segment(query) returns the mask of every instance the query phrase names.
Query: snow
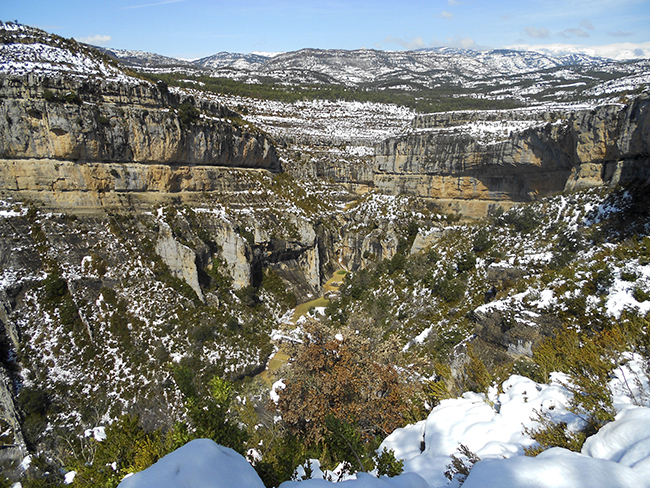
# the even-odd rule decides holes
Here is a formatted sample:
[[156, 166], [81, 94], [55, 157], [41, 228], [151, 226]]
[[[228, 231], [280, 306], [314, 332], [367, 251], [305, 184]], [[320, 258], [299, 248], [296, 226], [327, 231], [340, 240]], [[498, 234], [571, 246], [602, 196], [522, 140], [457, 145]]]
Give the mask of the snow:
[[106, 438], [105, 428], [104, 426], [100, 426], [94, 428], [85, 430], [84, 433], [84, 437], [93, 437], [95, 440], [100, 442], [105, 440]]
[[232, 449], [223, 447], [208, 439], [196, 439], [164, 457], [147, 469], [126, 478], [120, 483], [119, 488], [230, 488], [234, 487], [249, 488], [264, 488], [264, 485], [253, 468], [242, 456]]
[[594, 458], [613, 461], [633, 469], [646, 479], [650, 481], [650, 411], [646, 408], [632, 408], [624, 411], [617, 415], [616, 421], [606, 425], [596, 434], [588, 439], [583, 446], [582, 453]]
[[286, 385], [283, 380], [278, 380], [273, 384], [271, 388], [270, 395], [271, 399], [277, 404], [279, 401], [279, 393], [276, 391], [279, 389], [285, 389]]
[[[461, 443], [482, 458], [473, 467], [463, 486], [467, 488], [563, 488], [650, 488], [650, 407], [639, 406], [642, 395], [647, 402], [648, 381], [637, 381], [645, 365], [637, 354], [622, 358], [626, 363], [615, 371], [610, 386], [618, 412], [616, 419], [586, 441], [580, 454], [559, 448], [552, 448], [533, 458], [524, 455], [523, 448], [536, 443], [522, 432], [524, 427], [536, 427], [535, 412], [541, 412], [557, 422], [566, 422], [571, 431], [583, 426], [583, 420], [566, 409], [571, 393], [563, 386], [569, 378], [559, 373], [552, 373], [550, 384], [539, 384], [523, 376], [513, 375], [502, 384], [502, 394], [494, 386], [487, 394], [468, 392], [459, 398], [444, 400], [432, 410], [427, 419], [397, 430], [385, 439], [379, 449], [393, 449], [396, 458], [404, 460], [404, 474], [393, 478], [377, 477], [367, 473], [356, 473], [342, 482], [346, 488], [429, 488], [457, 486], [458, 480], [448, 481], [444, 473]], [[209, 440], [196, 440], [167, 456], [145, 471], [124, 479], [120, 487], [156, 488], [237, 486], [244, 488], [255, 488], [263, 485], [252, 468], [240, 455]], [[336, 472], [322, 472], [318, 461], [312, 460], [312, 470], [317, 479], [284, 482], [280, 488], [314, 488], [331, 486], [331, 482], [321, 478]], [[642, 391], [624, 388], [629, 380], [640, 386]], [[300, 466], [295, 479], [300, 479], [305, 472]], [[273, 389], [283, 386], [278, 382]]]
[[[535, 458], [523, 456], [523, 447], [534, 445], [534, 441], [523, 434], [523, 427], [534, 428], [536, 410], [550, 416], [555, 422], [564, 421], [572, 431], [582, 426], [582, 420], [566, 409], [571, 394], [562, 385], [568, 380], [564, 375], [553, 373], [550, 385], [538, 384], [527, 378], [514, 375], [503, 383], [503, 393], [498, 394], [493, 390], [487, 395], [468, 392], [460, 398], [445, 400], [431, 412], [427, 420], [394, 432], [379, 447], [394, 450], [396, 458], [404, 460], [404, 471], [420, 474], [431, 487], [449, 486], [444, 471], [450, 463], [450, 455], [455, 454], [460, 444], [465, 445], [482, 459], [470, 473], [464, 486], [536, 487], [567, 486], [577, 487], [646, 486], [641, 481], [650, 478], [650, 426], [650, 408], [634, 407], [624, 398], [626, 394], [622, 378], [615, 378], [610, 385], [614, 394], [615, 404], [624, 409], [612, 423], [586, 442], [582, 455], [562, 449], [552, 449]], [[576, 480], [572, 473], [583, 470], [596, 474], [595, 480], [588, 476]], [[627, 378], [633, 377], [631, 369], [639, 366], [639, 357], [629, 360]], [[419, 451], [423, 440], [426, 449]], [[629, 463], [622, 467], [624, 458]]]
[[553, 448], [534, 458], [522, 456], [504, 460], [491, 459], [477, 463], [467, 478], [464, 488], [564, 488], [641, 488], [648, 485], [632, 470], [611, 461], [598, 460], [560, 448]]
[[[613, 284], [610, 288], [606, 304], [607, 314], [614, 317], [619, 318], [626, 309], [634, 310], [638, 315], [643, 316], [650, 312], [650, 301], [638, 302], [634, 297], [633, 292], [636, 285], [619, 277], [616, 277]], [[650, 266], [634, 266], [635, 262], [629, 262], [627, 267], [641, 277], [639, 281], [646, 283], [650, 282]]]
[[[343, 488], [427, 488], [428, 486], [424, 479], [413, 473], [404, 474], [393, 478], [385, 477], [378, 478], [367, 473], [358, 473], [356, 479], [352, 479], [344, 481], [338, 484]], [[328, 481], [320, 479], [313, 479], [302, 481], [291, 481], [280, 484], [280, 488], [308, 488], [331, 487], [332, 483]]]

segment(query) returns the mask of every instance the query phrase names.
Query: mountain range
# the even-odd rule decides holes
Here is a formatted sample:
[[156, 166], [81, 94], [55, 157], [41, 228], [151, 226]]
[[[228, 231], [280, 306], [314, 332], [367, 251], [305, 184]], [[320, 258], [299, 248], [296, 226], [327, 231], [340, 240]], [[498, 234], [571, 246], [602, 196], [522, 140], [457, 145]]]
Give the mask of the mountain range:
[[434, 48], [412, 51], [382, 51], [363, 49], [351, 51], [339, 50], [307, 49], [275, 55], [220, 53], [192, 61], [181, 60], [144, 52], [103, 49], [106, 53], [138, 70], [153, 73], [184, 73], [188, 75], [220, 77], [253, 83], [336, 85], [373, 90], [391, 89], [405, 91], [431, 90], [464, 92], [470, 90], [476, 96], [524, 98], [532, 96], [540, 100], [560, 91], [583, 97], [594, 96], [590, 91], [599, 83], [616, 81], [617, 89], [635, 84], [650, 82], [650, 60], [644, 59], [624, 62], [578, 54], [563, 55], [556, 57], [530, 51], [500, 50], [482, 51], [448, 48]]

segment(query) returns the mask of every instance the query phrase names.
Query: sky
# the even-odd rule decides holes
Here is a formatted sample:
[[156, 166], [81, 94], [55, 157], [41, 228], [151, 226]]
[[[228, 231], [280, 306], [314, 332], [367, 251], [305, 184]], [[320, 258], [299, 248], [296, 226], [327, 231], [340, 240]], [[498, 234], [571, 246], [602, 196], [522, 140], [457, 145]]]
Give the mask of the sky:
[[244, 53], [257, 52], [288, 52], [304, 48], [401, 50], [445, 46], [478, 49], [530, 49], [551, 53], [579, 52], [620, 59], [650, 58], [650, 0], [462, 0], [227, 0], [117, 0], [103, 1], [81, 0], [0, 0], [0, 20], [18, 22], [94, 45], [120, 49], [140, 50], [183, 59], [196, 59], [220, 52]]

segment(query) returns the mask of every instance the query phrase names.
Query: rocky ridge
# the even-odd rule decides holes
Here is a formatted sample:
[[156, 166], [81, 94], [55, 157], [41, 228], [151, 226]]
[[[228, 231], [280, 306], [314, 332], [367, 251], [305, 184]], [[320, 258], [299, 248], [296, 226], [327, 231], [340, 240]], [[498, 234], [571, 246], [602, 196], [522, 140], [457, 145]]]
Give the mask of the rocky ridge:
[[349, 87], [364, 87], [375, 89], [415, 91], [425, 89], [444, 89], [495, 100], [510, 98], [523, 101], [538, 100], [569, 100], [581, 95], [592, 97], [601, 93], [603, 83], [609, 87], [605, 92], [615, 93], [648, 81], [648, 60], [622, 62], [583, 55], [551, 56], [534, 52], [507, 50], [478, 51], [446, 48], [434, 48], [412, 51], [397, 51], [393, 52], [364, 49], [351, 51], [339, 50], [309, 49], [271, 55], [220, 53], [188, 63], [180, 60], [175, 63], [169, 58], [162, 59], [156, 54], [104, 49], [108, 54], [138, 70], [153, 73], [183, 73], [189, 76], [209, 75], [253, 83], [270, 80], [282, 84], [332, 84]]

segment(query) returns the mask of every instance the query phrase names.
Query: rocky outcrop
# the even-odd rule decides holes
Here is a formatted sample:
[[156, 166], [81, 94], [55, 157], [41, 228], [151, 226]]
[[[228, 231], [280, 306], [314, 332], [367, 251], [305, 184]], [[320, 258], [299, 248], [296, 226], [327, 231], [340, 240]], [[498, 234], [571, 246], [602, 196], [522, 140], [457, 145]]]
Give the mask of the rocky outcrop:
[[19, 460], [27, 454], [27, 448], [23, 434], [20, 425], [20, 414], [15, 404], [14, 385], [7, 371], [4, 366], [0, 363], [0, 431], [3, 435], [3, 440], [0, 444], [0, 463], [13, 460]]
[[550, 194], [595, 185], [624, 183], [638, 177], [645, 177], [650, 157], [650, 98], [646, 95], [638, 98], [629, 105], [608, 105], [569, 114], [513, 111], [509, 112], [462, 112], [415, 118], [412, 133], [385, 141], [377, 148], [374, 185], [386, 193], [402, 193], [447, 200], [528, 201]]
[[172, 230], [168, 224], [161, 222], [159, 234], [155, 249], [157, 253], [168, 267], [173, 275], [185, 281], [194, 291], [199, 299], [203, 302], [205, 301], [198, 279], [198, 272], [196, 262], [196, 254], [191, 248], [180, 243], [174, 238]]
[[220, 166], [258, 168], [280, 171], [280, 164], [274, 147], [268, 137], [239, 120], [237, 114], [218, 104], [183, 92], [171, 92], [164, 84], [138, 83], [119, 83], [96, 80], [49, 79], [41, 75], [7, 76], [0, 78], [0, 157], [13, 160], [36, 159], [48, 159], [86, 163], [90, 162]]

